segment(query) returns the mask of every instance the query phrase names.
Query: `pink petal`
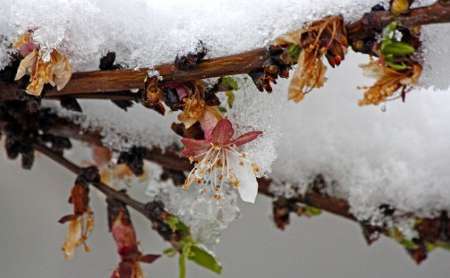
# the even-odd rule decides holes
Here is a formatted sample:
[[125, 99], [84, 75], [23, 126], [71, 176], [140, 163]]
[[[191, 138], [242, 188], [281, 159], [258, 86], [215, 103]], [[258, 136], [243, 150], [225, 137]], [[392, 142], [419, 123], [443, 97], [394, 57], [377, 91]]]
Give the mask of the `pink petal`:
[[38, 48], [38, 45], [32, 42], [25, 44], [20, 47], [19, 52], [23, 57], [27, 56], [27, 55], [33, 51], [33, 50]]
[[232, 143], [236, 145], [236, 146], [240, 146], [250, 142], [254, 140], [258, 137], [264, 133], [260, 131], [253, 131], [244, 134], [233, 140]]
[[213, 130], [212, 133], [212, 141], [213, 143], [221, 145], [225, 145], [229, 143], [234, 133], [234, 128], [233, 130], [232, 123], [227, 119], [221, 119], [217, 124]]
[[206, 110], [204, 115], [199, 121], [201, 126], [204, 133], [205, 140], [209, 142], [212, 140], [212, 133], [214, 129], [217, 125], [219, 120], [215, 114], [208, 110]]
[[187, 138], [180, 139], [182, 140], [180, 141], [184, 144], [184, 148], [181, 153], [181, 154], [186, 157], [191, 157], [199, 155], [207, 151], [210, 147], [210, 145], [204, 140], [199, 140]]

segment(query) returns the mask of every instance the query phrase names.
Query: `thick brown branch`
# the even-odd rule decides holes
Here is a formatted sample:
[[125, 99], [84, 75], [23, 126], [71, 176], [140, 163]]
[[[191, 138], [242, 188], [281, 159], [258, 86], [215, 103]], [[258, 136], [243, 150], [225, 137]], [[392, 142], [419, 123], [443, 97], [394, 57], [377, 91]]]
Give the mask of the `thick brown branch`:
[[[165, 81], [175, 81], [179, 82], [239, 74], [246, 74], [254, 70], [260, 69], [270, 56], [267, 48], [261, 48], [234, 55], [205, 60], [194, 69], [187, 71], [177, 69], [174, 64], [162, 64], [154, 67], [161, 75]], [[58, 92], [54, 89], [47, 92], [46, 97], [53, 98], [68, 95], [73, 95], [81, 98], [83, 94], [93, 94], [93, 98], [103, 98], [98, 94], [120, 92], [144, 88], [144, 82], [148, 73], [148, 68], [107, 71], [98, 71], [75, 73], [69, 83], [62, 91]], [[406, 26], [414, 26], [450, 22], [450, 6], [443, 1], [439, 1], [429, 6], [413, 9], [406, 15], [395, 17], [387, 11], [378, 11], [365, 14], [361, 19], [347, 25], [349, 41], [355, 41], [369, 37], [375, 32], [379, 31], [392, 21], [396, 20]], [[0, 99], [16, 99], [24, 90], [20, 87], [0, 82]], [[119, 98], [113, 94], [107, 96], [116, 99], [128, 99], [126, 95]]]

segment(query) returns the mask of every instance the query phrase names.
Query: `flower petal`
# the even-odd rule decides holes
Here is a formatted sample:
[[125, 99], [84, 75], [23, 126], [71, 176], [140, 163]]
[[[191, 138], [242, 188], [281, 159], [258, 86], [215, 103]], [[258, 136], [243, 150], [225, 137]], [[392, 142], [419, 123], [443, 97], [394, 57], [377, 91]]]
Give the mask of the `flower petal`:
[[229, 157], [230, 168], [232, 172], [236, 177], [239, 181], [239, 185], [238, 189], [241, 199], [245, 202], [254, 203], [258, 192], [258, 183], [250, 162], [242, 159], [236, 154], [230, 154]]
[[253, 131], [244, 134], [235, 139], [231, 142], [237, 146], [240, 146], [250, 142], [254, 140], [258, 137], [264, 133], [260, 131]]
[[204, 133], [204, 138], [205, 136], [206, 141], [210, 142], [212, 137], [212, 133], [218, 122], [221, 118], [221, 114], [220, 113], [216, 107], [206, 106], [206, 109], [204, 113], [202, 118], [199, 121], [201, 126]]
[[184, 149], [182, 150], [181, 154], [186, 157], [190, 157], [199, 155], [207, 151], [210, 147], [210, 145], [204, 140], [199, 140], [188, 138], [186, 138], [181, 139], [181, 140], [184, 145]]
[[213, 130], [212, 133], [212, 138], [211, 138], [213, 143], [221, 145], [225, 145], [229, 143], [234, 133], [234, 128], [233, 130], [232, 123], [227, 119], [221, 119], [217, 124]]

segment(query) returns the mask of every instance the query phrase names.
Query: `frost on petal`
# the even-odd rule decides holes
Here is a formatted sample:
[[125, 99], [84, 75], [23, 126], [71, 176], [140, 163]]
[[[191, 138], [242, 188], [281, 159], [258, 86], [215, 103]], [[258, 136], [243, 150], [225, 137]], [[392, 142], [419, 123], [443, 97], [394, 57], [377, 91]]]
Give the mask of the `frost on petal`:
[[235, 146], [240, 146], [250, 142], [254, 140], [259, 136], [263, 134], [262, 133], [261, 131], [254, 131], [243, 134], [234, 140], [233, 139], [233, 144], [237, 145]]
[[203, 140], [199, 140], [187, 138], [180, 139], [184, 145], [184, 149], [181, 152], [183, 156], [188, 157], [199, 155], [205, 152], [209, 149], [210, 145], [206, 142]]
[[234, 133], [234, 130], [231, 123], [228, 119], [221, 119], [217, 124], [213, 131], [212, 132], [212, 142], [221, 145], [225, 145], [229, 143]]
[[241, 199], [245, 202], [251, 203], [255, 203], [256, 198], [258, 191], [258, 183], [250, 161], [246, 160], [242, 158], [238, 155], [233, 153], [229, 155], [230, 168], [232, 172], [235, 176], [239, 182], [238, 189]]

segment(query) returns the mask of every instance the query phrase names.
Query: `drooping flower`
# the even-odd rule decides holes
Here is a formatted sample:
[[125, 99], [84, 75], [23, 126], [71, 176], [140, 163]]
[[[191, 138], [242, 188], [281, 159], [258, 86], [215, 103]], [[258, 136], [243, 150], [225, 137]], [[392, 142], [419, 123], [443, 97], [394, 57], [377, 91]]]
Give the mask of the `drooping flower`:
[[125, 205], [116, 200], [107, 199], [108, 209], [109, 228], [117, 247], [117, 252], [120, 257], [120, 262], [117, 268], [112, 273], [111, 278], [143, 278], [144, 276], [140, 263], [140, 262], [147, 263], [152, 263], [161, 256], [159, 255], [143, 255], [138, 247], [139, 243], [137, 239], [136, 233], [129, 214], [128, 210]]
[[367, 90], [364, 93], [364, 98], [359, 101], [359, 105], [377, 105], [383, 102], [393, 99], [395, 93], [399, 91], [400, 93], [398, 97], [404, 98], [408, 87], [416, 84], [422, 73], [422, 65], [415, 63], [403, 70], [396, 70], [388, 66], [381, 60], [371, 60], [369, 64], [361, 66], [367, 76], [373, 77], [377, 79], [376, 83], [369, 87], [362, 87]]
[[248, 159], [247, 154], [239, 151], [239, 147], [254, 140], [263, 133], [260, 131], [254, 131], [246, 133], [234, 139], [234, 130], [231, 122], [225, 118], [220, 120], [210, 129], [207, 124], [203, 128], [205, 132], [205, 140], [199, 140], [187, 138], [183, 138], [184, 149], [182, 151], [182, 155], [196, 162], [194, 167], [188, 176], [185, 183], [184, 188], [187, 189], [193, 184], [205, 187], [201, 191], [212, 193], [215, 198], [220, 198], [221, 190], [226, 182], [238, 189], [241, 199], [246, 202], [254, 203], [258, 190], [258, 184], [256, 179], [256, 175], [259, 171], [259, 167]]
[[90, 252], [90, 249], [86, 243], [89, 235], [92, 231], [94, 226], [94, 220], [93, 213], [89, 206], [89, 190], [88, 186], [82, 183], [76, 183], [72, 189], [69, 201], [73, 206], [74, 211], [73, 214], [62, 217], [59, 221], [61, 223], [69, 222], [66, 238], [62, 248], [65, 258], [69, 259], [73, 258], [76, 248], [83, 245], [86, 252]]
[[45, 84], [49, 84], [54, 87], [56, 87], [58, 91], [63, 89], [69, 81], [72, 75], [72, 67], [67, 57], [59, 51], [55, 49], [48, 50], [48, 53], [40, 48], [38, 44], [33, 41], [31, 32], [27, 32], [27, 33], [19, 37], [14, 46], [24, 57], [19, 65], [15, 78], [15, 80], [19, 80], [26, 75], [30, 75], [30, 82], [26, 89], [26, 92], [31, 95], [40, 96]]

